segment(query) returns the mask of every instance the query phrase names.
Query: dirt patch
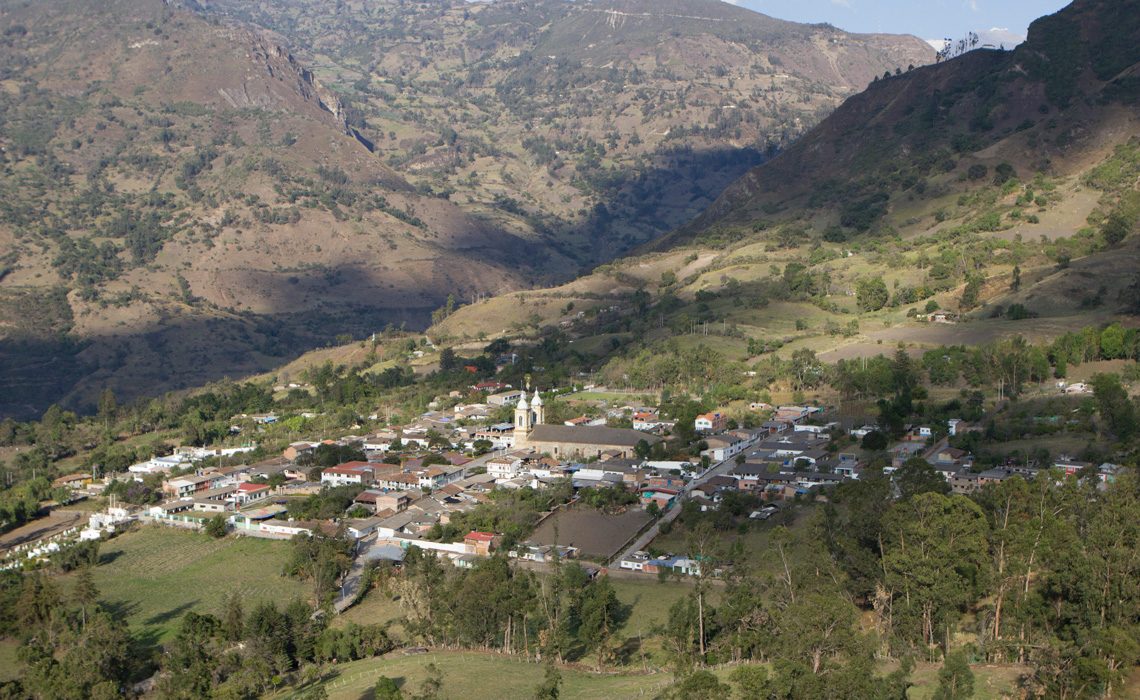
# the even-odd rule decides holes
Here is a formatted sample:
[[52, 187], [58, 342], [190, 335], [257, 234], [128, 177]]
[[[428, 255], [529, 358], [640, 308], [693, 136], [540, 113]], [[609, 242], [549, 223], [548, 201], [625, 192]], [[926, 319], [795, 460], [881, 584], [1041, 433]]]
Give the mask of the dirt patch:
[[6, 551], [17, 546], [36, 541], [57, 534], [73, 527], [81, 526], [86, 523], [89, 515], [72, 511], [56, 511], [44, 518], [38, 519], [0, 536], [0, 551]]
[[652, 519], [644, 510], [631, 509], [619, 514], [609, 514], [590, 508], [579, 508], [561, 512], [545, 520], [532, 536], [531, 541], [538, 544], [553, 544], [574, 546], [580, 550], [580, 556], [592, 559], [610, 559], [628, 541]]
[[1078, 331], [1094, 322], [1089, 314], [1060, 317], [1029, 319], [1018, 321], [1011, 321], [1004, 319], [986, 319], [957, 324], [923, 324], [911, 323], [868, 333], [866, 341], [853, 343], [820, 354], [820, 359], [829, 362], [845, 359], [894, 354], [900, 342], [917, 347], [907, 347], [908, 353], [913, 357], [920, 355], [927, 348], [955, 345], [978, 345], [1014, 335], [1021, 335], [1031, 342], [1048, 342], [1067, 332]]

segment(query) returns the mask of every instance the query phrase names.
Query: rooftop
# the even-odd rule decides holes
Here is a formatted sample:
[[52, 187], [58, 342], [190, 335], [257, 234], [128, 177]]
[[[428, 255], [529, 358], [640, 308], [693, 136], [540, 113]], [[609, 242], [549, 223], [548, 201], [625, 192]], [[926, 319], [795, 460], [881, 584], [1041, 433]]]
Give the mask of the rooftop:
[[642, 440], [652, 445], [663, 441], [661, 437], [628, 429], [594, 426], [575, 427], [560, 425], [543, 425], [535, 426], [528, 438], [528, 442], [549, 442], [579, 444], [593, 444], [609, 446], [634, 447]]

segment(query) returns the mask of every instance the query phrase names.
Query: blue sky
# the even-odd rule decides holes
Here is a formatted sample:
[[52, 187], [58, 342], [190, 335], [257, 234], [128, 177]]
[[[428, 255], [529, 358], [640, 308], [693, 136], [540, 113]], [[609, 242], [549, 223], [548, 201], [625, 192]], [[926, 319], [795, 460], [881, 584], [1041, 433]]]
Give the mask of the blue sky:
[[912, 34], [925, 39], [936, 39], [944, 37], [960, 37], [970, 30], [981, 32], [992, 29], [1003, 29], [1016, 36], [1023, 37], [1029, 24], [1038, 17], [1055, 12], [1068, 4], [1067, 0], [735, 0], [730, 2], [777, 18], [801, 22], [827, 22], [842, 29], [855, 32], [878, 32]]

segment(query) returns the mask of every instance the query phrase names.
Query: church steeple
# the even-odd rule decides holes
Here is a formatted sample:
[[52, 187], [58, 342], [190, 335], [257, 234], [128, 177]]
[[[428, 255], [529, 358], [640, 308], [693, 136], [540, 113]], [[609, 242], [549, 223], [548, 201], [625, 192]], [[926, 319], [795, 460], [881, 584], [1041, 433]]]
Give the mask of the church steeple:
[[[533, 425], [533, 419], [530, 407], [527, 401], [526, 391], [524, 390], [514, 413], [514, 426], [517, 438], [520, 433], [529, 433]], [[536, 400], [541, 401], [536, 394]]]
[[530, 404], [532, 411], [532, 426], [540, 425], [545, 423], [545, 408], [544, 403], [537, 389], [535, 389], [534, 397]]

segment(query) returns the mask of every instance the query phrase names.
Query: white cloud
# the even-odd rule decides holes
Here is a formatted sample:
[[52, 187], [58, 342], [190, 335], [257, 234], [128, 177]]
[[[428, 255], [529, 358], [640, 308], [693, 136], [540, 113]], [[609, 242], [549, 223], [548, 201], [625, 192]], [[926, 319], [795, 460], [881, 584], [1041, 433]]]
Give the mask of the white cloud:
[[831, 3], [835, 5], [840, 6], [847, 8], [851, 8], [851, 0], [831, 0]]

